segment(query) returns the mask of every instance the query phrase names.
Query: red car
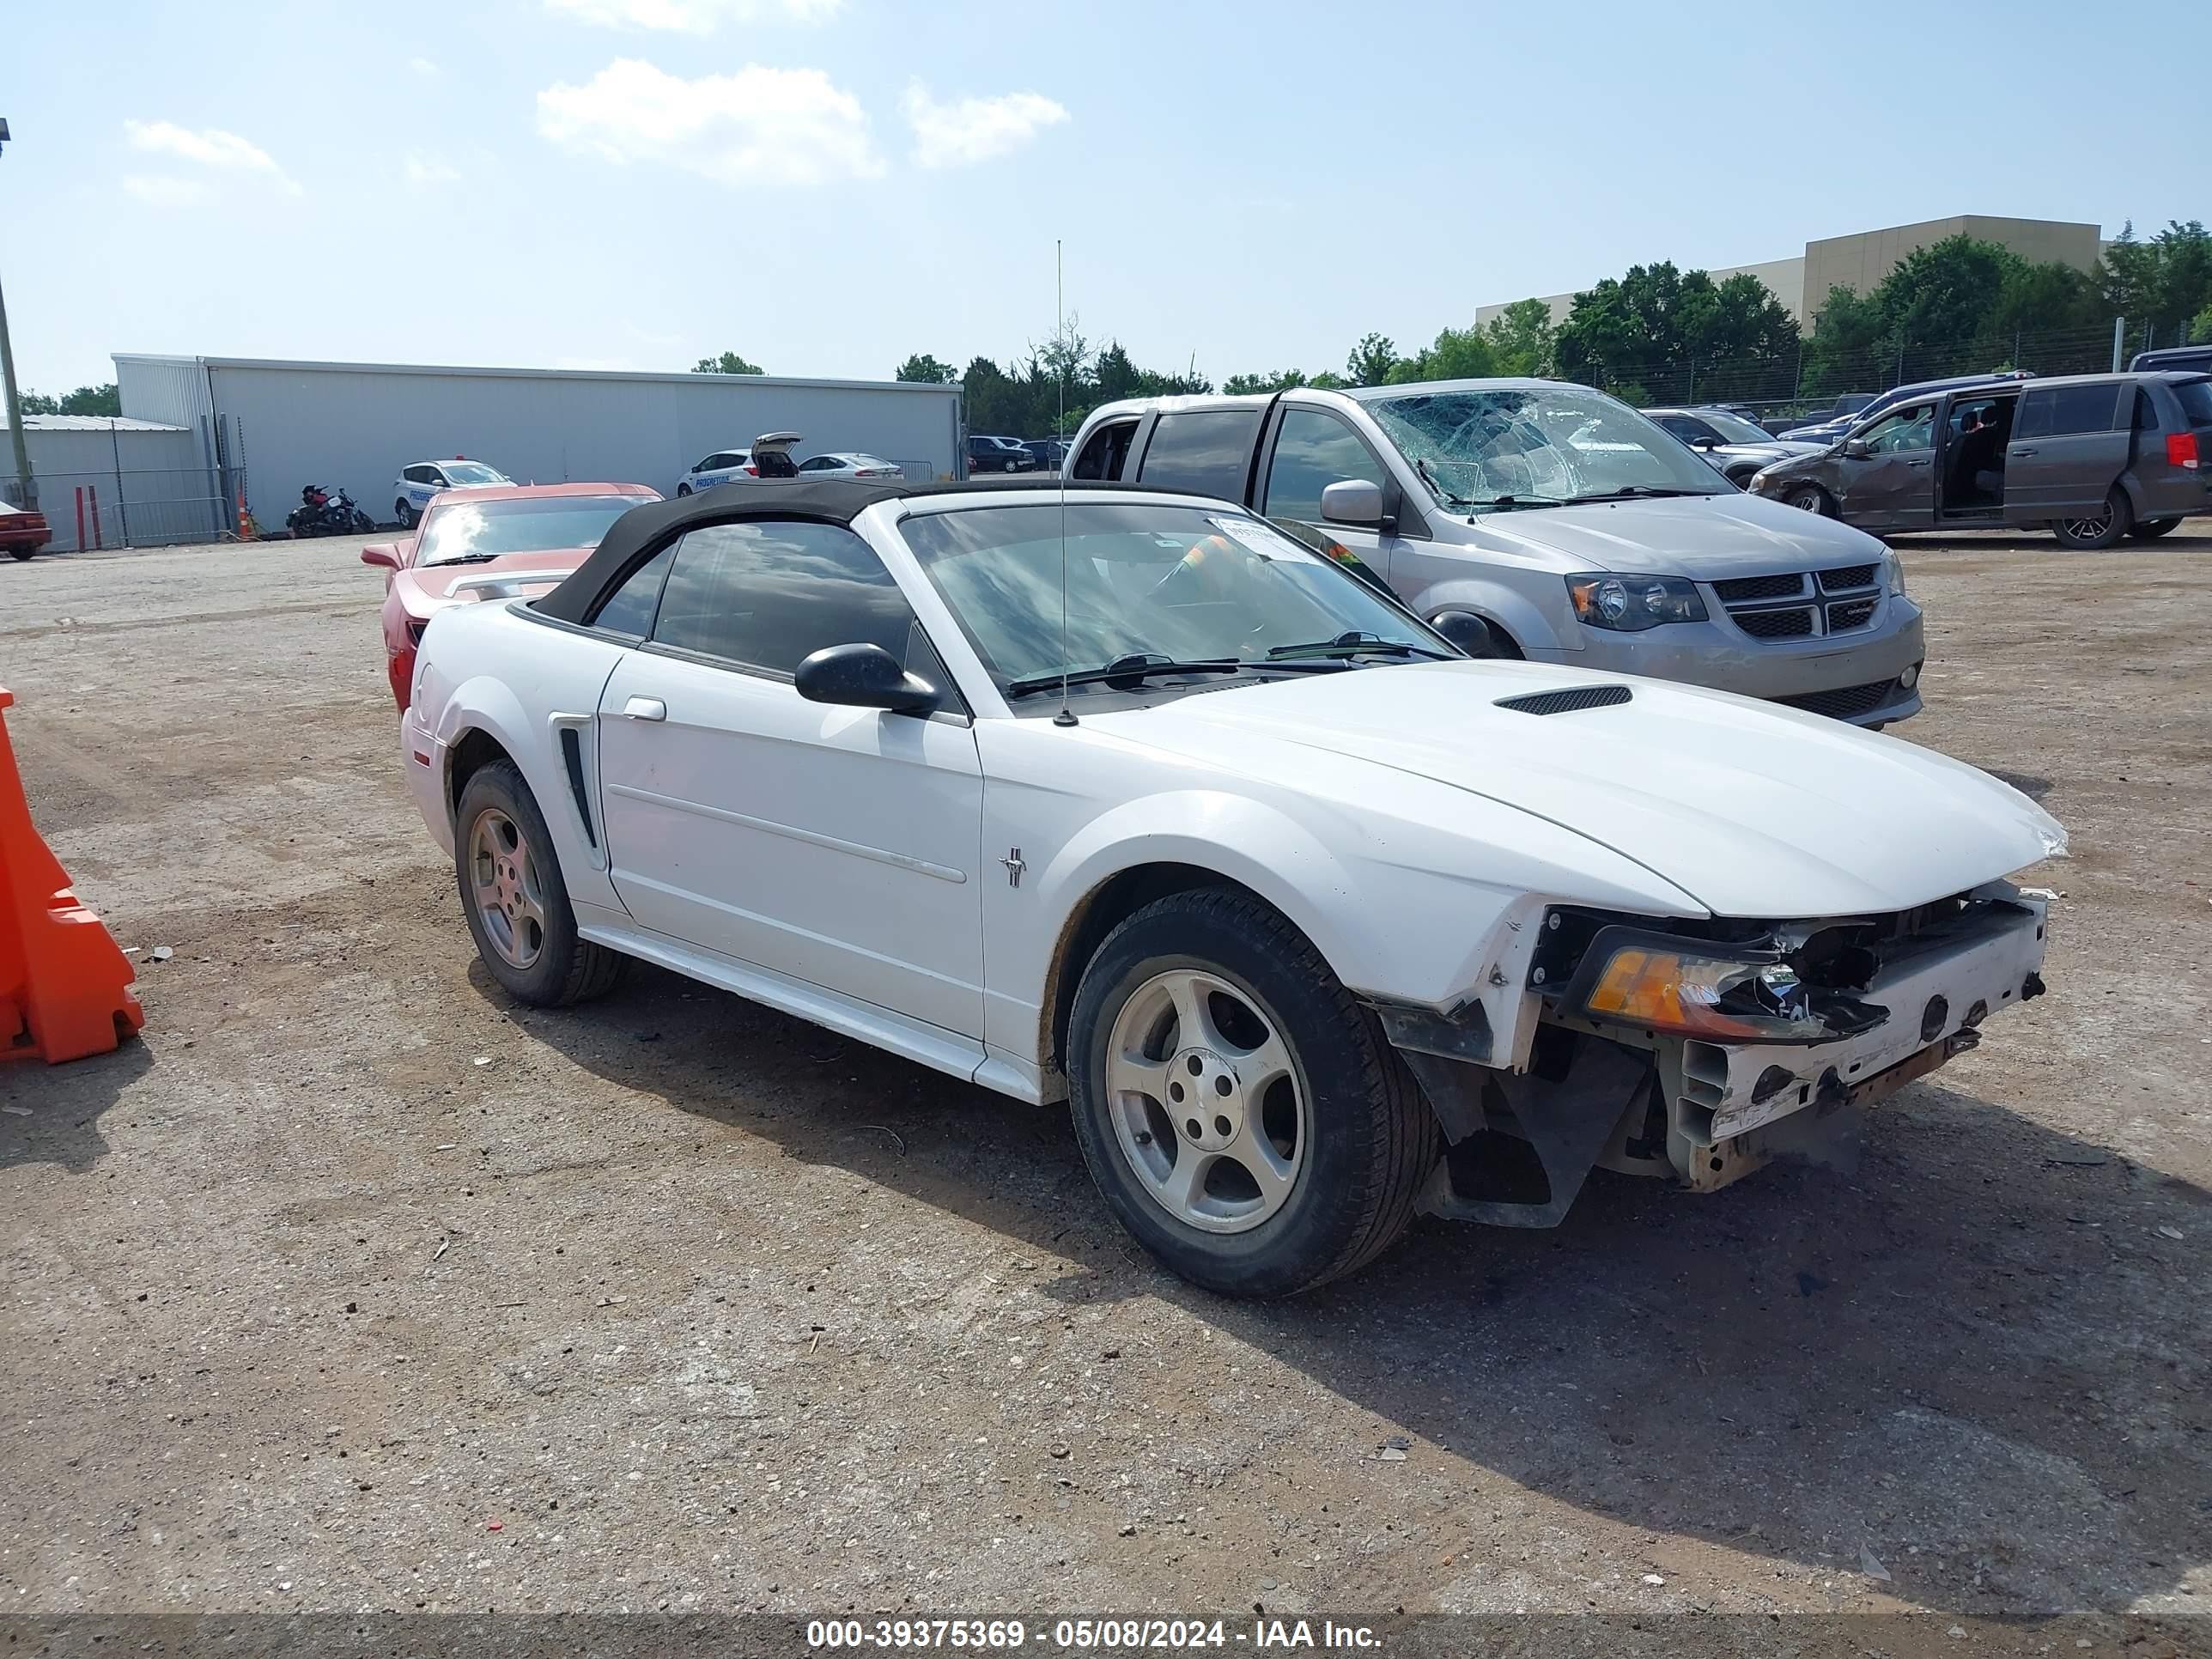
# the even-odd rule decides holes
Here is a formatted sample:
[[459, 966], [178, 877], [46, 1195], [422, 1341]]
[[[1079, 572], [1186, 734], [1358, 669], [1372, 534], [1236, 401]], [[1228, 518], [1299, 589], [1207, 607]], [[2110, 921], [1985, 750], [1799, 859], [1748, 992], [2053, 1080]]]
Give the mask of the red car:
[[409, 705], [417, 644], [431, 615], [451, 605], [487, 599], [535, 597], [574, 571], [617, 519], [634, 507], [661, 499], [657, 491], [637, 484], [581, 483], [443, 491], [431, 500], [412, 536], [398, 542], [368, 545], [360, 553], [362, 562], [389, 570], [381, 617], [389, 681], [400, 710]]
[[28, 560], [52, 538], [47, 520], [40, 514], [21, 508], [0, 501], [0, 548], [18, 561]]

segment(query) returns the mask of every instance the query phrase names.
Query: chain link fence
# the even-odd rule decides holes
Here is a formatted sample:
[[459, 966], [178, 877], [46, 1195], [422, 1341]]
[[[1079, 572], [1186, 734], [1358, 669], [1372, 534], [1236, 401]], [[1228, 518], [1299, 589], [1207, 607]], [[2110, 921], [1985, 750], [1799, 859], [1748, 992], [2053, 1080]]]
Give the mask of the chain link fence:
[[2117, 319], [2099, 326], [2056, 331], [2024, 331], [1941, 342], [1891, 341], [1848, 354], [1828, 353], [1809, 342], [1785, 356], [1730, 359], [1683, 359], [1609, 365], [1590, 378], [1597, 386], [1639, 406], [1724, 404], [1748, 405], [1765, 422], [1825, 415], [1844, 394], [1870, 395], [1902, 385], [2005, 369], [2025, 369], [2044, 376], [2106, 372], [2113, 368], [2116, 346], [2121, 368], [2136, 351], [2191, 343], [2189, 325], [2130, 325]]
[[37, 476], [38, 503], [52, 532], [49, 552], [214, 541], [235, 533], [235, 514], [212, 492], [213, 480], [207, 469], [110, 469], [90, 471], [40, 471]]

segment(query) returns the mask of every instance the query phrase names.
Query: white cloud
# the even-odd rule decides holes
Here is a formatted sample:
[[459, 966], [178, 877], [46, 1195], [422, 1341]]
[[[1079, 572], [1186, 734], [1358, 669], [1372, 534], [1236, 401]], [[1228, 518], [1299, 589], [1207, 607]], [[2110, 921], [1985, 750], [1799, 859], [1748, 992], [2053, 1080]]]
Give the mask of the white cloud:
[[459, 171], [435, 155], [419, 151], [410, 151], [404, 160], [404, 173], [406, 181], [412, 185], [425, 186], [457, 183], [464, 177]]
[[123, 125], [133, 149], [167, 155], [218, 170], [252, 174], [268, 179], [289, 193], [299, 194], [301, 189], [266, 152], [236, 134], [214, 128], [192, 131], [166, 121], [145, 122], [127, 119]]
[[725, 184], [818, 184], [845, 178], [877, 176], [884, 168], [870, 138], [866, 115], [854, 96], [836, 88], [823, 71], [746, 65], [732, 74], [683, 79], [640, 60], [618, 58], [583, 87], [558, 83], [538, 94], [538, 126], [541, 136], [562, 149], [619, 163], [653, 162], [690, 172]]
[[825, 22], [841, 9], [843, 0], [545, 0], [549, 10], [598, 26], [709, 35], [726, 22], [738, 24], [780, 20], [802, 23]]
[[969, 165], [1005, 155], [1029, 142], [1041, 129], [1069, 120], [1068, 111], [1057, 102], [1036, 93], [1018, 92], [990, 98], [963, 98], [953, 103], [938, 103], [919, 82], [909, 86], [903, 100], [904, 112], [915, 136], [915, 161], [927, 168]]
[[214, 192], [204, 180], [166, 175], [129, 175], [121, 181], [126, 193], [150, 206], [179, 209], [204, 205], [213, 199]]
[[419, 55], [408, 59], [407, 68], [416, 76], [425, 79], [434, 79], [442, 74], [441, 65], [433, 60]]

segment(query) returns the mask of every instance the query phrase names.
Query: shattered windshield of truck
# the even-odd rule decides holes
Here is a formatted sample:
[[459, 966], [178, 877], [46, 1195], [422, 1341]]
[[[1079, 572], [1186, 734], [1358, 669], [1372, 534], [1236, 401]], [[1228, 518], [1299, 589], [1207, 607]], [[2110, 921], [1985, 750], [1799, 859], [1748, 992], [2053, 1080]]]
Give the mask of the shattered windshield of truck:
[[1563, 504], [1574, 501], [1644, 495], [1722, 495], [1730, 489], [1717, 472], [1626, 404], [1591, 391], [1562, 386], [1419, 392], [1370, 401], [1368, 410], [1446, 507], [1464, 512]]

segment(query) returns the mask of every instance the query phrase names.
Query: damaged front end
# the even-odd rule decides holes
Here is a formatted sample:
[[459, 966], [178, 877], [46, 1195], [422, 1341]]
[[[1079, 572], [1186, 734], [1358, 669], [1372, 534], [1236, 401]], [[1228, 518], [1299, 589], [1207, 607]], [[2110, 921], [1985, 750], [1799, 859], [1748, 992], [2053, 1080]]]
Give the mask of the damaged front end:
[[1839, 1113], [1882, 1099], [1975, 1044], [1990, 1013], [2041, 994], [2048, 896], [1996, 883], [1895, 915], [1777, 923], [1714, 919], [1665, 922], [1563, 906], [1545, 911], [1524, 984], [1540, 1019], [1522, 1065], [1502, 1065], [1447, 1019], [1401, 1009], [1378, 1008], [1389, 1036], [1428, 1096], [1452, 1145], [1424, 1195], [1424, 1208], [1445, 1217], [1522, 1226], [1556, 1225], [1593, 1167], [1673, 1176], [1693, 1190], [1717, 1190], [1786, 1152], [1811, 1151], [1838, 1127]]

